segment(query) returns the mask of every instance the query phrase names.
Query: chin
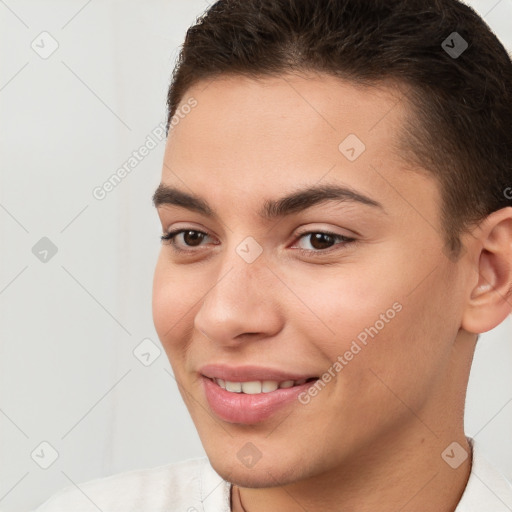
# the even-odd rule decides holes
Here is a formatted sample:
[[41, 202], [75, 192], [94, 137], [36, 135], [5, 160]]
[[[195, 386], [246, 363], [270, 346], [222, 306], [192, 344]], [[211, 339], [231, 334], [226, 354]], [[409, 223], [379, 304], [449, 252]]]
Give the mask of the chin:
[[240, 487], [251, 488], [268, 488], [287, 485], [302, 479], [306, 476], [297, 471], [297, 468], [293, 469], [289, 467], [280, 467], [276, 461], [267, 461], [265, 466], [261, 460], [251, 469], [245, 467], [240, 463], [235, 464], [229, 463], [221, 456], [218, 458], [208, 456], [211, 465], [216, 472], [225, 480]]

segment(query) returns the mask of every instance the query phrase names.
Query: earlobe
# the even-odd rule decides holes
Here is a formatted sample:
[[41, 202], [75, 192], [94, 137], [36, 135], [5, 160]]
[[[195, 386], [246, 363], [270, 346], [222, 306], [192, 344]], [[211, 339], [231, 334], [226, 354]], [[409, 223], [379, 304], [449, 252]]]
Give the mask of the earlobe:
[[500, 324], [512, 312], [512, 207], [508, 207], [492, 213], [479, 225], [478, 230], [474, 235], [478, 242], [478, 248], [477, 265], [474, 270], [478, 275], [476, 283], [471, 290], [463, 316], [461, 327], [467, 331], [477, 334], [487, 332]]

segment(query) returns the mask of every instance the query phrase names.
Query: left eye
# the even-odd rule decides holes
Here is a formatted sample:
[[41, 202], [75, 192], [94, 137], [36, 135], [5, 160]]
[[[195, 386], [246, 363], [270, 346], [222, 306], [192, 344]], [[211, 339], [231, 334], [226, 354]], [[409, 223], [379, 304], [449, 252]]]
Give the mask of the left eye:
[[299, 240], [309, 238], [309, 243], [313, 248], [313, 250], [300, 248], [301, 252], [309, 253], [316, 252], [329, 252], [329, 249], [334, 246], [337, 239], [341, 243], [337, 245], [343, 246], [355, 241], [355, 239], [334, 233], [317, 231], [300, 234]]

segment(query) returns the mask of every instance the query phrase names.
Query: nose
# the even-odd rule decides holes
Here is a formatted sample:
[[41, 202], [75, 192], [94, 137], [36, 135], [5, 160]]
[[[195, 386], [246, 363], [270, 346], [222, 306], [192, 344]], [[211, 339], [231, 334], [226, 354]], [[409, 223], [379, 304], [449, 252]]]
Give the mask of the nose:
[[222, 269], [206, 296], [194, 320], [195, 327], [214, 343], [230, 346], [234, 346], [247, 339], [255, 340], [273, 336], [282, 328], [282, 318], [279, 303], [279, 295], [276, 291], [277, 287], [277, 279], [261, 258], [255, 262], [247, 263], [236, 254]]

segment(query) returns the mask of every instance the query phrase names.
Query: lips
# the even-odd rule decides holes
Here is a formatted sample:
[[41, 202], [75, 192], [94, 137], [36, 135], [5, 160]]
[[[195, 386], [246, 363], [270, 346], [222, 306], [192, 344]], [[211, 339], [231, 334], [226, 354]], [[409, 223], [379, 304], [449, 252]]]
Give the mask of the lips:
[[213, 413], [221, 419], [230, 423], [251, 424], [263, 422], [287, 406], [302, 406], [297, 399], [298, 395], [307, 390], [316, 377], [309, 374], [301, 374], [289, 373], [278, 370], [254, 366], [230, 367], [223, 365], [207, 365], [200, 369], [205, 397]]
[[276, 381], [278, 382], [291, 381], [297, 382], [319, 377], [317, 375], [304, 373], [289, 373], [281, 370], [255, 366], [247, 366], [231, 367], [226, 365], [214, 364], [208, 364], [199, 369], [199, 373], [211, 379], [221, 379], [225, 381], [238, 382], [261, 381]]

